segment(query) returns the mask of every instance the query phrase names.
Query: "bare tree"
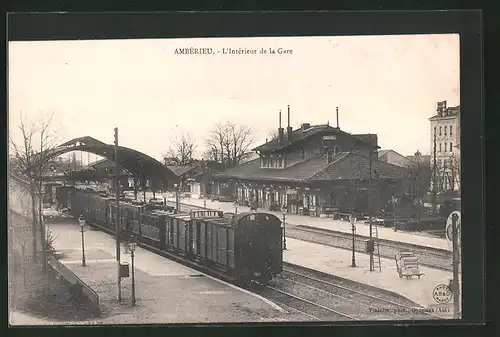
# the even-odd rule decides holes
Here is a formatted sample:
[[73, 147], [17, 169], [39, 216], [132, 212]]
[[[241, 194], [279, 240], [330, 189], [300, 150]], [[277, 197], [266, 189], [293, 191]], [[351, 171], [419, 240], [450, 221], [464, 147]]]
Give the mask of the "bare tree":
[[245, 154], [249, 151], [250, 147], [255, 141], [250, 127], [242, 125], [237, 125], [230, 122], [216, 124], [209, 136], [205, 141], [206, 149], [204, 156], [205, 159], [223, 163], [226, 168], [233, 167], [239, 165]]
[[279, 135], [278, 130], [274, 129], [270, 129], [268, 133], [268, 141], [272, 141], [273, 140], [278, 139]]
[[171, 140], [172, 144], [167, 151], [164, 156], [164, 161], [166, 165], [173, 165], [184, 166], [192, 164], [194, 159], [194, 153], [197, 147], [195, 138], [191, 134], [187, 133], [183, 133], [179, 139]]
[[40, 231], [42, 245], [41, 249], [43, 254], [44, 268], [46, 268], [46, 261], [45, 257], [46, 243], [45, 230], [43, 220], [43, 174], [48, 170], [52, 157], [52, 152], [57, 145], [57, 141], [56, 134], [52, 127], [52, 122], [53, 114], [48, 117], [41, 115], [34, 121], [29, 121], [23, 118], [21, 113], [21, 121], [18, 127], [22, 137], [20, 142], [13, 141], [12, 135], [9, 135], [9, 154], [10, 170], [9, 174], [17, 181], [22, 181], [19, 185], [23, 188], [30, 194], [32, 201], [32, 232], [33, 258], [36, 262], [36, 234], [39, 229]]
[[454, 153], [444, 159], [443, 170], [443, 178], [448, 182], [448, 186], [449, 190], [460, 190], [460, 161], [460, 156]]
[[431, 186], [432, 174], [433, 170], [432, 169], [430, 160], [426, 161], [418, 150], [414, 155], [414, 160], [406, 166], [409, 172], [409, 179], [408, 183], [409, 189], [409, 194], [413, 201], [413, 202], [417, 209], [418, 220], [420, 219], [421, 211], [421, 206], [423, 202], [423, 198], [429, 191]]

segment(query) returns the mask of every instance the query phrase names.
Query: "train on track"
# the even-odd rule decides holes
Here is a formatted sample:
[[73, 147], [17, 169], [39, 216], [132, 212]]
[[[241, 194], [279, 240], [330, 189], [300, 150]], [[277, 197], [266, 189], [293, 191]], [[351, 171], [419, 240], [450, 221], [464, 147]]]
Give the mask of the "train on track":
[[177, 212], [173, 206], [121, 200], [118, 207], [115, 197], [103, 193], [81, 190], [68, 186], [57, 186], [55, 194], [58, 207], [67, 208], [74, 217], [84, 216], [88, 224], [99, 228], [111, 234], [116, 232], [117, 217], [119, 217], [121, 240], [128, 240], [131, 236], [139, 243], [175, 260], [236, 284], [247, 286], [253, 281], [265, 284], [282, 272], [283, 264], [282, 246], [283, 238], [281, 220], [273, 214], [262, 212], [250, 212], [238, 214], [226, 213], [219, 211], [193, 207], [182, 212]]

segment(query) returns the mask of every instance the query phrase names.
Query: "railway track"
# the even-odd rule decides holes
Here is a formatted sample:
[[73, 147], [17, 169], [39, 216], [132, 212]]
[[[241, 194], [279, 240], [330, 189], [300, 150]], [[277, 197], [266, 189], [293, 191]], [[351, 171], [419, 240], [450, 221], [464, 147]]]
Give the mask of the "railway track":
[[[324, 303], [328, 301], [330, 306], [355, 320], [429, 320], [441, 318], [430, 310], [422, 308], [408, 299], [398, 295], [391, 295], [374, 290], [356, 282], [352, 282], [347, 283], [333, 276], [299, 266], [285, 263], [280, 279], [278, 281], [281, 285], [294, 292], [306, 290], [306, 294], [312, 295], [316, 302], [321, 305], [329, 305]], [[341, 303], [340, 307], [337, 303]]]
[[[380, 250], [380, 255], [385, 258], [394, 259], [395, 254], [402, 250], [405, 251], [413, 251], [419, 259], [419, 264], [428, 267], [448, 271], [452, 271], [451, 260], [451, 252], [428, 247], [420, 246], [381, 239], [378, 242]], [[298, 225], [287, 229], [286, 233], [287, 237], [324, 245], [345, 249], [352, 250], [352, 234], [337, 232], [333, 232], [329, 230]], [[358, 253], [364, 253], [365, 250], [367, 237], [356, 235], [355, 246]]]
[[269, 286], [265, 286], [263, 291], [259, 294], [269, 299], [290, 311], [296, 312], [301, 314], [304, 316], [316, 321], [346, 321], [357, 320], [355, 317], [341, 311], [308, 299], [304, 297], [293, 294], [292, 292], [286, 291], [277, 287]]

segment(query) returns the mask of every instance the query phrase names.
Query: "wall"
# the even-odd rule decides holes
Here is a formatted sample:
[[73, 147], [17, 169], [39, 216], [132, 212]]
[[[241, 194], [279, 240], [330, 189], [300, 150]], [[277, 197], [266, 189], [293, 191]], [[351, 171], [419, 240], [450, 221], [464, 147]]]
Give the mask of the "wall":
[[57, 277], [61, 277], [66, 280], [69, 284], [74, 285], [79, 285], [81, 290], [81, 295], [85, 297], [88, 301], [90, 308], [95, 316], [100, 316], [101, 313], [99, 301], [99, 297], [96, 292], [91, 289], [88, 285], [79, 278], [66, 267], [52, 256], [50, 256], [48, 262], [50, 267], [53, 271]]

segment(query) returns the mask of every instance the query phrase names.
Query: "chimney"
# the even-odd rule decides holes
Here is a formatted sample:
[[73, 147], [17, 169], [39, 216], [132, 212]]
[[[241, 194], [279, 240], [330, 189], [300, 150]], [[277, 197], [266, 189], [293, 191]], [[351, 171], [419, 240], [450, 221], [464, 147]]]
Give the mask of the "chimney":
[[279, 113], [279, 122], [278, 135], [278, 139], [281, 146], [284, 142], [284, 129], [282, 127], [281, 120], [282, 112], [280, 108]]
[[288, 105], [288, 120], [287, 133], [287, 137], [288, 141], [290, 141], [292, 137], [292, 127], [290, 125], [290, 105]]
[[336, 114], [337, 128], [339, 128], [339, 115], [338, 113], [339, 109], [340, 108], [336, 107]]
[[311, 124], [310, 126], [310, 123], [302, 123], [302, 131], [305, 131], [310, 128]]

